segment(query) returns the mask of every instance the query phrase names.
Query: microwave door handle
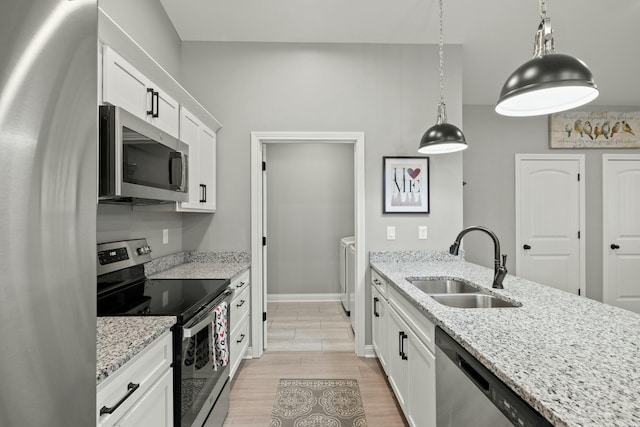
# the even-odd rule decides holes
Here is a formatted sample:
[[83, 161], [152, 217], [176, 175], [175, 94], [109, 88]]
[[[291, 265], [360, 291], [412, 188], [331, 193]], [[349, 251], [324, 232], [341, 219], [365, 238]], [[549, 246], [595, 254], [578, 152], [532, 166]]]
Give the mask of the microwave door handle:
[[[170, 154], [169, 165], [169, 184], [174, 186], [174, 189], [179, 190], [183, 183], [182, 179], [183, 175], [183, 163], [184, 161], [180, 152], [173, 152]], [[176, 182], [177, 179], [180, 182]]]
[[184, 153], [181, 153], [181, 179], [180, 183], [178, 187], [181, 192], [187, 192], [188, 190], [188, 155]]

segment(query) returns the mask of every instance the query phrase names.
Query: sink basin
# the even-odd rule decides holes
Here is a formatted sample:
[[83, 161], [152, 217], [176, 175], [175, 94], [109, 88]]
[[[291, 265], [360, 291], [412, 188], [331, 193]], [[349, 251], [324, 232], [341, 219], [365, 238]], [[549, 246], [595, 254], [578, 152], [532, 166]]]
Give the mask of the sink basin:
[[503, 300], [492, 295], [484, 294], [442, 294], [440, 295], [431, 295], [431, 297], [439, 303], [450, 307], [463, 308], [489, 308], [512, 307], [519, 307], [519, 305], [514, 304], [505, 300]]
[[414, 279], [408, 278], [407, 280], [422, 291], [428, 294], [457, 294], [476, 293], [481, 291], [478, 288], [465, 282], [453, 279], [430, 279], [426, 280], [422, 279]]

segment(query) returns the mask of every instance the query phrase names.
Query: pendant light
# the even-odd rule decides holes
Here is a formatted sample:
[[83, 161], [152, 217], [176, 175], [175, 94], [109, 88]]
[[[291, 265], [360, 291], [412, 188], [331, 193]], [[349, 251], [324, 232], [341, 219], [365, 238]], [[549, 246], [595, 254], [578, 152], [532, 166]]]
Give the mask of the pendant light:
[[444, 90], [444, 57], [443, 52], [444, 48], [443, 29], [443, 0], [439, 0], [439, 41], [440, 101], [438, 107], [438, 114], [436, 124], [428, 129], [422, 136], [418, 152], [425, 154], [439, 154], [457, 152], [467, 148], [467, 144], [464, 136], [461, 130], [457, 127], [451, 124], [447, 123], [446, 107], [443, 94]]
[[596, 98], [599, 93], [591, 72], [585, 63], [579, 59], [568, 55], [555, 53], [554, 40], [549, 18], [547, 17], [545, 0], [540, 0], [540, 8], [541, 20], [536, 34], [533, 58], [526, 62], [512, 73], [503, 86], [495, 111], [502, 115], [523, 117], [550, 114], [571, 109], [585, 104]]

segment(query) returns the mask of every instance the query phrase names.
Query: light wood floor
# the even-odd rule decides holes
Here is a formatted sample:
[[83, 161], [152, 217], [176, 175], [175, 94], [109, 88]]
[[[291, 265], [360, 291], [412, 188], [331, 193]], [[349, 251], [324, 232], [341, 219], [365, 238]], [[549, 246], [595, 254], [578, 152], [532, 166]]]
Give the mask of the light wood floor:
[[267, 342], [267, 351], [355, 351], [355, 341], [349, 318], [345, 313], [339, 300], [332, 302], [269, 302], [267, 318], [268, 325]]
[[268, 425], [278, 383], [281, 378], [357, 379], [359, 385], [368, 427], [400, 427], [407, 426], [390, 389], [383, 371], [376, 359], [359, 358], [355, 356], [355, 341], [349, 318], [344, 312], [340, 302], [268, 302], [268, 325], [267, 348], [262, 358], [243, 361], [232, 383], [230, 409], [224, 427], [264, 427]]
[[264, 427], [268, 425], [278, 383], [281, 378], [355, 379], [358, 381], [368, 427], [407, 427], [382, 371], [376, 359], [358, 358], [351, 352], [282, 352], [266, 351], [262, 358], [243, 361], [232, 383], [230, 409], [224, 427]]

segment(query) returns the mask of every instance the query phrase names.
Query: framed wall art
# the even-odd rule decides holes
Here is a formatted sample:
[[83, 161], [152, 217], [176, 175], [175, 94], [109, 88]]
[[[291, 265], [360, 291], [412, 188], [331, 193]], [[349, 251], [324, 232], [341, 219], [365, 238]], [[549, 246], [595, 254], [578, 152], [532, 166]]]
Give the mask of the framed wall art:
[[429, 157], [385, 157], [383, 159], [383, 213], [430, 213], [429, 180]]
[[640, 112], [588, 112], [570, 111], [553, 114], [549, 116], [549, 128], [550, 148], [640, 148]]

